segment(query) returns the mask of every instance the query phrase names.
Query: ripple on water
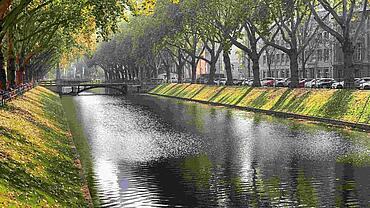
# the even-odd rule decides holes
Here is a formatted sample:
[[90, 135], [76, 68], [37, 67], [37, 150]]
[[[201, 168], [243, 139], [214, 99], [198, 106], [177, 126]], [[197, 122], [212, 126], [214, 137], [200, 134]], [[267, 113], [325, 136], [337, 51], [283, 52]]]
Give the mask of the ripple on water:
[[349, 206], [366, 207], [370, 202], [370, 170], [368, 164], [358, 167], [348, 163], [338, 163], [338, 157], [355, 158], [358, 154], [369, 152], [369, 147], [355, 142], [360, 136], [369, 139], [367, 135], [355, 133], [356, 140], [349, 139], [340, 131], [307, 127], [284, 120], [265, 119], [259, 115], [186, 102], [174, 102], [173, 100], [143, 96], [127, 99], [105, 96], [81, 96], [76, 98], [81, 119], [87, 134], [93, 157], [95, 182], [102, 207], [251, 207], [320, 207]]

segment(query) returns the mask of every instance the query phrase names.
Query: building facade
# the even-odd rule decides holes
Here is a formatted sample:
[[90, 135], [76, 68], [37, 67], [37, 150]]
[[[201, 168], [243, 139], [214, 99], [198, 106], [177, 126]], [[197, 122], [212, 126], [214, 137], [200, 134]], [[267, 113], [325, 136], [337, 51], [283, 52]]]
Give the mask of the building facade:
[[[369, 14], [365, 23], [363, 31], [360, 35], [358, 40], [356, 44], [355, 52], [353, 56], [354, 68], [354, 77], [370, 77], [370, 16]], [[335, 50], [334, 51], [334, 59], [333, 66], [334, 70], [333, 77], [339, 80], [343, 79], [343, 54], [341, 50], [340, 44], [336, 43], [334, 46]]]

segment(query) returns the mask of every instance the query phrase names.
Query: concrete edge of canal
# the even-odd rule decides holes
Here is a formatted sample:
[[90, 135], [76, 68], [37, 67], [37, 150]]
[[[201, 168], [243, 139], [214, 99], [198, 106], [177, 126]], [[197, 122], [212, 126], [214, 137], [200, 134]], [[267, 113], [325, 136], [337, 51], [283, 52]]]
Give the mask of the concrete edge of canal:
[[281, 117], [308, 120], [338, 126], [343, 126], [370, 132], [370, 125], [368, 124], [370, 120], [370, 91], [343, 90], [321, 89], [307, 89], [267, 88], [235, 87], [215, 86], [210, 86], [195, 84], [162, 84], [147, 93], [147, 94], [207, 104], [227, 107]]

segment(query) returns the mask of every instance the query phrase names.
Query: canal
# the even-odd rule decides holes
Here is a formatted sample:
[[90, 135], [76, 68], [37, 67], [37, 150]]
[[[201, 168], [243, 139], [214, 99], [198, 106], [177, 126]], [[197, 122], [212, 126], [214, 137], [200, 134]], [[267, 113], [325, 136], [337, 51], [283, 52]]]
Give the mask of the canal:
[[101, 95], [73, 97], [78, 113], [78, 117], [83, 126], [91, 151], [93, 167], [93, 179], [102, 207], [281, 207], [332, 207], [337, 206], [370, 207], [370, 134], [319, 125], [300, 121], [283, 119], [221, 107], [146, 95], [139, 95], [127, 98]]

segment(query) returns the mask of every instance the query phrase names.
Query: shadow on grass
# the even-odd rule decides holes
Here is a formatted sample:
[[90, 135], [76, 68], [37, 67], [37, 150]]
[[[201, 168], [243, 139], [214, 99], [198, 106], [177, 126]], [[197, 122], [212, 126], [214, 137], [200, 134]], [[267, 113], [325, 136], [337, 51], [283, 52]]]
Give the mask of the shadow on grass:
[[[6, 150], [15, 153], [11, 155], [19, 155], [19, 158], [16, 160], [9, 155], [3, 154], [6, 159], [0, 161], [0, 183], [6, 187], [8, 191], [16, 191], [18, 194], [16, 200], [31, 206], [36, 207], [45, 202], [51, 205], [58, 204], [67, 207], [81, 207], [85, 206], [85, 201], [82, 195], [81, 189], [81, 185], [77, 169], [73, 164], [73, 160], [69, 157], [71, 154], [69, 146], [66, 144], [67, 140], [65, 135], [50, 128], [36, 121], [32, 118], [32, 124], [38, 127], [42, 136], [43, 144], [36, 144], [27, 138], [24, 132], [19, 131], [5, 127], [0, 127], [0, 133], [6, 142]], [[43, 145], [57, 151], [57, 155], [50, 155], [50, 152], [46, 151], [41, 147]], [[29, 171], [34, 170], [38, 166], [43, 168], [35, 174]]]
[[351, 99], [352, 99], [353, 90], [337, 90], [320, 110], [322, 116], [329, 118], [339, 118], [345, 114], [348, 110], [348, 104], [349, 104]]

